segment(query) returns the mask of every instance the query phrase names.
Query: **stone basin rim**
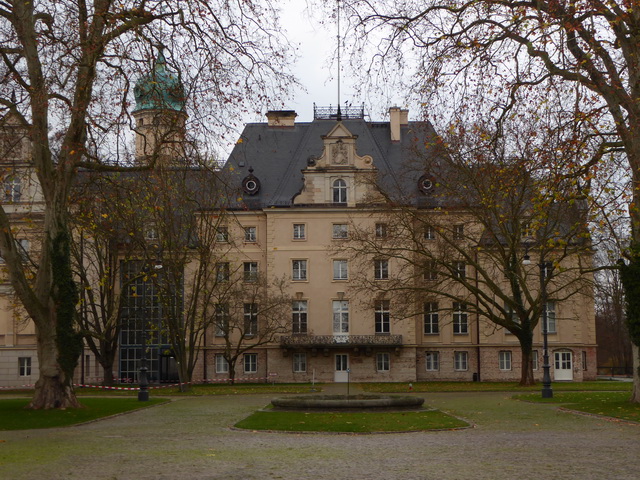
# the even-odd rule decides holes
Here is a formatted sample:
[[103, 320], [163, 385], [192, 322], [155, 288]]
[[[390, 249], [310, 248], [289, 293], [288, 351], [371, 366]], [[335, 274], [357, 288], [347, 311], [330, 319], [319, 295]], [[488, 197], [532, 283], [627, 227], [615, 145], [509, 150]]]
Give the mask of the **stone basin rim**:
[[350, 408], [361, 408], [365, 409], [372, 408], [414, 408], [422, 406], [424, 402], [424, 398], [415, 396], [399, 395], [361, 395], [324, 395], [302, 396], [293, 396], [274, 398], [271, 402], [274, 407], [293, 409], [297, 408], [302, 409]]

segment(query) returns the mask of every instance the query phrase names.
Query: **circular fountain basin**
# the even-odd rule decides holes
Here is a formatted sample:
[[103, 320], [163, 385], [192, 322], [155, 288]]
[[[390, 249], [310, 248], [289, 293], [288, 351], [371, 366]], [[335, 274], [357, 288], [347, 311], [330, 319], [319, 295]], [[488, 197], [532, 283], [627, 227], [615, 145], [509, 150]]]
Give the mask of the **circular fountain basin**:
[[324, 409], [328, 410], [339, 409], [389, 409], [418, 408], [422, 406], [424, 402], [424, 398], [414, 396], [390, 395], [358, 394], [360, 395], [327, 395], [293, 396], [275, 398], [271, 402], [274, 407], [284, 409]]

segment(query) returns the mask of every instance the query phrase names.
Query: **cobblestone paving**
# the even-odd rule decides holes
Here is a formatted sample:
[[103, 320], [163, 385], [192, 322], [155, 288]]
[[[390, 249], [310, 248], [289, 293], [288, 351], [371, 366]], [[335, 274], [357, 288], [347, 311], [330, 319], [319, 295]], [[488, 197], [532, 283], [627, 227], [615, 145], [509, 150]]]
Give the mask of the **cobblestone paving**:
[[559, 411], [552, 405], [525, 404], [508, 399], [512, 394], [500, 393], [426, 394], [426, 403], [473, 422], [476, 427], [468, 430], [398, 434], [346, 435], [265, 433], [231, 430], [229, 426], [268, 403], [271, 398], [263, 395], [183, 398], [169, 404], [85, 425], [68, 428], [11, 432], [0, 432], [0, 478], [13, 480], [100, 479], [239, 479], [332, 479], [369, 480], [530, 479], [640, 479], [640, 426], [575, 415]]

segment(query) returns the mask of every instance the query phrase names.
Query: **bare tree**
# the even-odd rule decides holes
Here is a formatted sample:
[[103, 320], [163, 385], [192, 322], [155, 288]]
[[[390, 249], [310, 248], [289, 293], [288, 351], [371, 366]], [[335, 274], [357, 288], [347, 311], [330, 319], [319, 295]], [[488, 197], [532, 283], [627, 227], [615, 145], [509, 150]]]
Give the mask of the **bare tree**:
[[[419, 196], [412, 196], [381, 182], [376, 185], [377, 192], [386, 200], [385, 205], [374, 204], [377, 225], [374, 231], [370, 225], [355, 225], [346, 249], [352, 253], [353, 261], [360, 263], [358, 283], [361, 289], [382, 294], [379, 298], [394, 299], [394, 305], [400, 305], [397, 316], [411, 317], [437, 313], [440, 319], [449, 318], [455, 333], [468, 333], [468, 326], [460, 320], [474, 314], [490, 326], [506, 329], [519, 340], [522, 353], [521, 385], [534, 384], [532, 361], [533, 332], [549, 302], [563, 302], [577, 295], [590, 296], [591, 248], [587, 226], [588, 216], [582, 194], [570, 185], [559, 185], [564, 179], [541, 161], [542, 152], [524, 149], [514, 156], [514, 147], [498, 142], [481, 127], [471, 130], [460, 129], [449, 131], [438, 146], [441, 155], [434, 157], [423, 157], [416, 151], [413, 165], [407, 165], [406, 172], [422, 171]], [[544, 265], [545, 275], [541, 278], [540, 265]], [[524, 257], [532, 258], [528, 267]], [[521, 134], [526, 137], [530, 132], [522, 130]]]
[[277, 13], [268, 0], [233, 3], [209, 0], [150, 2], [143, 0], [116, 2], [109, 0], [15, 1], [0, 3], [0, 106], [27, 125], [32, 147], [29, 160], [37, 176], [43, 198], [42, 234], [38, 238], [40, 250], [35, 278], [31, 280], [16, 249], [11, 220], [4, 207], [0, 208], [0, 253], [5, 260], [12, 286], [35, 325], [40, 371], [31, 408], [62, 408], [78, 406], [71, 383], [82, 341], [75, 329], [77, 292], [70, 264], [69, 198], [78, 168], [112, 169], [133, 163], [128, 148], [132, 121], [128, 109], [131, 98], [131, 81], [147, 70], [156, 44], [167, 46], [167, 60], [180, 71], [183, 84], [189, 86], [183, 101], [197, 113], [188, 127], [200, 141], [207, 138], [206, 124], [235, 104], [269, 103], [269, 98], [278, 98], [290, 80], [286, 73], [289, 57], [277, 29]]
[[[281, 335], [289, 331], [290, 325], [290, 311], [292, 299], [285, 291], [285, 279], [267, 279], [265, 275], [243, 272], [217, 271], [221, 279], [225, 279], [227, 288], [216, 292], [217, 302], [208, 314], [214, 321], [214, 335], [223, 340], [222, 353], [229, 369], [229, 383], [235, 383], [237, 362], [244, 354], [262, 346], [272, 343]], [[221, 264], [222, 269], [229, 264]]]
[[[584, 150], [584, 158], [571, 173], [589, 178], [596, 175], [599, 164], [608, 160], [611, 154], [622, 153], [631, 168], [632, 183], [630, 208], [632, 243], [640, 243], [640, 104], [637, 100], [640, 87], [640, 46], [635, 39], [640, 14], [634, 3], [587, 0], [575, 2], [506, 2], [498, 0], [440, 2], [435, 0], [419, 1], [415, 0], [391, 1], [345, 0], [346, 11], [359, 34], [350, 36], [374, 46], [373, 61], [363, 70], [394, 74], [394, 78], [408, 70], [412, 71], [410, 88], [432, 112], [439, 105], [455, 105], [455, 110], [475, 111], [478, 115], [492, 117], [499, 123], [513, 114], [514, 106], [533, 103], [538, 107], [530, 112], [534, 116], [543, 115], [547, 108], [565, 108], [568, 129], [581, 124], [589, 132], [576, 147]], [[640, 340], [632, 335], [634, 346], [634, 388], [631, 401], [640, 402]], [[626, 255], [630, 267], [639, 262], [638, 247], [631, 246]], [[636, 330], [640, 314], [630, 311], [631, 330]], [[625, 285], [630, 308], [637, 304], [630, 297], [635, 287]], [[356, 58], [364, 58], [359, 50]], [[380, 78], [368, 73], [369, 78]]]

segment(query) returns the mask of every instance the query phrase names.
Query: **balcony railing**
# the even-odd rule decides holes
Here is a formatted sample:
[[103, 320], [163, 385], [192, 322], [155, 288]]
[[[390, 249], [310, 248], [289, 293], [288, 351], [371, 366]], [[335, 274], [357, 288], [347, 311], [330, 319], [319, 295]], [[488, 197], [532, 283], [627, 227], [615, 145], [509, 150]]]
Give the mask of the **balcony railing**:
[[392, 347], [402, 346], [402, 335], [294, 335], [292, 336], [281, 336], [280, 343], [282, 347], [318, 347], [322, 348], [331, 347], [336, 347], [377, 346], [394, 346]]
[[353, 106], [349, 105], [341, 106], [316, 106], [314, 102], [314, 119], [319, 120], [332, 120], [355, 119], [364, 119], [364, 105], [360, 106]]

